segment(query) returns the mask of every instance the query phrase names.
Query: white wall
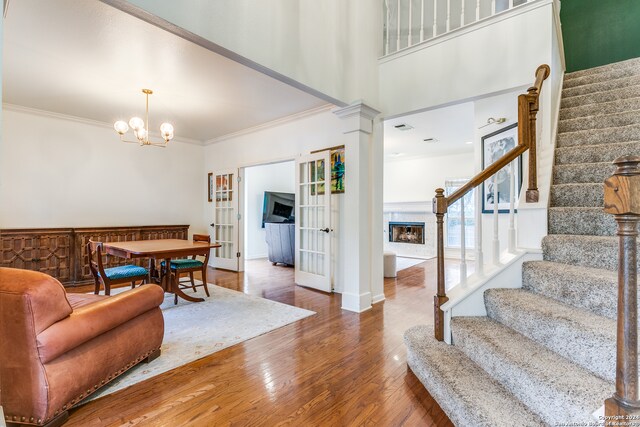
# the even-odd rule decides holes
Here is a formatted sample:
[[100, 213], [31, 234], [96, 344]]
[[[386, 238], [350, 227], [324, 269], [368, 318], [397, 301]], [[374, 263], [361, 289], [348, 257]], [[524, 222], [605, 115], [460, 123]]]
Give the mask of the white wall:
[[[164, 0], [129, 0], [128, 2], [232, 52], [346, 104], [358, 99], [365, 99], [375, 105], [377, 101], [377, 59], [382, 53], [382, 5], [379, 1], [363, 0], [294, 0], [274, 0], [266, 2], [247, 0], [184, 0], [179, 2]], [[122, 1], [109, 0], [105, 2], [121, 7]]]
[[9, 107], [3, 109], [4, 119], [2, 131], [3, 144], [0, 148], [0, 180], [4, 183], [0, 190], [0, 228], [37, 227], [131, 226], [142, 225], [189, 224], [191, 233], [204, 231], [202, 210], [206, 199], [206, 178], [202, 156], [204, 150], [202, 146], [173, 142], [166, 148], [146, 147], [120, 142], [116, 133], [108, 126], [19, 111]]
[[265, 238], [265, 230], [262, 226], [264, 191], [295, 193], [295, 162], [291, 161], [245, 168], [244, 176], [245, 184], [245, 223], [245, 259], [267, 258], [268, 250]]
[[[342, 131], [342, 121], [329, 110], [271, 127], [237, 136], [209, 145], [205, 147], [205, 171], [210, 172], [295, 159], [300, 154], [344, 144], [345, 136]], [[334, 231], [332, 244], [333, 272], [334, 276], [333, 281], [335, 290], [341, 293], [344, 283], [344, 268], [345, 246], [344, 231], [341, 227], [344, 222], [344, 194], [332, 195], [332, 224]], [[213, 216], [212, 204], [207, 203], [205, 209], [205, 219], [204, 224], [208, 224]], [[347, 152], [345, 178], [347, 190], [349, 192], [349, 157]]]
[[467, 99], [525, 85], [531, 85], [536, 68], [543, 63], [551, 64], [552, 34], [553, 21], [552, 14], [552, 0], [538, 0], [533, 3], [516, 9], [486, 21], [492, 25], [474, 25], [472, 31], [458, 31], [433, 42], [384, 59], [380, 61], [380, 96], [382, 109], [388, 117], [460, 100]]

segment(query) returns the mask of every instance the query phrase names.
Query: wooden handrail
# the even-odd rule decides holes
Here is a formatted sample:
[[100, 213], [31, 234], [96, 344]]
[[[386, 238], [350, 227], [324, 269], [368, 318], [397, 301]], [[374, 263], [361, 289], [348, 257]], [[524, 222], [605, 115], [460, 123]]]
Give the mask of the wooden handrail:
[[536, 69], [534, 84], [528, 89], [526, 94], [518, 95], [518, 145], [471, 179], [463, 186], [448, 197], [444, 196], [444, 189], [440, 188], [436, 189], [436, 195], [433, 201], [433, 212], [436, 216], [437, 238], [437, 293], [434, 299], [434, 321], [435, 337], [440, 341], [444, 340], [444, 314], [440, 307], [448, 300], [445, 288], [444, 253], [444, 216], [450, 206], [474, 188], [482, 184], [513, 161], [529, 150], [529, 173], [528, 186], [525, 199], [527, 203], [536, 202], [540, 199], [537, 185], [536, 118], [539, 107], [539, 99], [543, 83], [550, 74], [550, 67], [544, 63]]
[[640, 219], [640, 156], [626, 156], [617, 159], [613, 162], [617, 167], [612, 176], [604, 181], [604, 211], [613, 215], [617, 223], [617, 234], [619, 238], [618, 273], [617, 338], [616, 361], [616, 389], [614, 395], [605, 401], [605, 425], [612, 425], [614, 420], [628, 422], [640, 415], [640, 386], [638, 378], [638, 322], [637, 279], [637, 251], [638, 223]]

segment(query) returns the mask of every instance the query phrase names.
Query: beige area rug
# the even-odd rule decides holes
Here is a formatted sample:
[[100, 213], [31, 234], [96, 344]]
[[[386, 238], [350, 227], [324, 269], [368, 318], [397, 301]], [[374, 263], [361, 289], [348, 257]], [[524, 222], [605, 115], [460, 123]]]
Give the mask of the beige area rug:
[[[142, 363], [133, 368], [79, 404], [81, 404], [115, 392], [221, 350], [315, 314], [315, 312], [303, 309], [209, 284], [210, 298], [206, 297], [203, 288], [199, 287], [197, 293], [186, 290], [189, 295], [206, 298], [204, 302], [194, 303], [179, 299], [178, 305], [173, 304], [173, 294], [165, 294], [165, 300], [161, 306], [165, 321], [165, 332], [160, 357], [148, 364]], [[112, 294], [123, 292], [129, 288], [113, 289]]]

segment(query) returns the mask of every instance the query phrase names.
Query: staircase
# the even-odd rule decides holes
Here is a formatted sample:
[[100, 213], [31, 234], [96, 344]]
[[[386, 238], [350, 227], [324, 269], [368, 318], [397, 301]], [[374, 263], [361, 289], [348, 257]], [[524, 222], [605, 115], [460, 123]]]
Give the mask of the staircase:
[[534, 426], [596, 421], [592, 415], [614, 393], [616, 337], [617, 268], [618, 253], [615, 220], [603, 211], [603, 182], [615, 169], [611, 161], [622, 155], [640, 155], [640, 58], [565, 75], [553, 180], [550, 197], [548, 232], [542, 243], [543, 261], [525, 262], [522, 273], [523, 287], [519, 289], [489, 289], [484, 294], [487, 317], [456, 317], [451, 320], [453, 346], [434, 340], [432, 326], [415, 326], [405, 333], [408, 365], [456, 426]]

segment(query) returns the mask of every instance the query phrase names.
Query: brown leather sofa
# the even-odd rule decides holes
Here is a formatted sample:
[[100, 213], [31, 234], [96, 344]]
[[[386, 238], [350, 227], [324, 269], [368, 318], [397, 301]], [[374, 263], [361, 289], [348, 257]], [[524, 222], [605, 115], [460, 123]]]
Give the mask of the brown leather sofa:
[[158, 356], [164, 333], [164, 320], [159, 305], [163, 302], [164, 292], [158, 285], [146, 285], [111, 297], [91, 294], [68, 294], [57, 280], [45, 274], [26, 270], [0, 268], [0, 400], [7, 423], [59, 426], [67, 417], [70, 408], [141, 361], [149, 361]]

